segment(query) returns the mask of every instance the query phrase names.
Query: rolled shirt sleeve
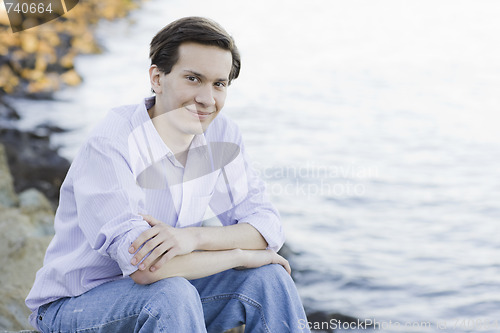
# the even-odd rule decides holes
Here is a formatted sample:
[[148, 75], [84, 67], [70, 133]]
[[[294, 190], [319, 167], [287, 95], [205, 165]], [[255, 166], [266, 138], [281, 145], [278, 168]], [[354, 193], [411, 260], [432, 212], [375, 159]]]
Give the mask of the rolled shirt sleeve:
[[128, 276], [134, 272], [138, 269], [137, 267], [140, 263], [140, 262], [133, 266], [130, 262], [134, 254], [129, 254], [128, 249], [133, 242], [141, 233], [150, 228], [141, 225], [136, 228], [129, 231], [119, 236], [111, 243], [109, 247], [108, 252], [111, 258], [117, 262], [122, 272], [123, 276]]
[[126, 155], [126, 150], [120, 148], [117, 143], [112, 143], [109, 138], [95, 137], [87, 142], [80, 157], [84, 163], [80, 163], [75, 171], [74, 184], [74, 193], [78, 214], [78, 224], [91, 248], [103, 256], [107, 256], [116, 261], [124, 276], [132, 273], [138, 268], [130, 264], [133, 255], [128, 252], [131, 243], [144, 231], [150, 228], [149, 224], [138, 213], [145, 213], [143, 191], [137, 186], [134, 175], [127, 162]]

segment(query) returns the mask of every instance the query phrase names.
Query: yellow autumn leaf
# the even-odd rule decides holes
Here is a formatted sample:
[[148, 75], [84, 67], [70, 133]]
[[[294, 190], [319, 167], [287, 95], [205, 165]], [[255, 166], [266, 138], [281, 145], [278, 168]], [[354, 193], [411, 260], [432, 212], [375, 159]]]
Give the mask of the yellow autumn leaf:
[[35, 69], [36, 71], [45, 72], [45, 71], [47, 67], [47, 57], [43, 54], [38, 54], [35, 63]]
[[74, 61], [75, 53], [71, 51], [62, 57], [61, 58], [59, 62], [62, 67], [67, 68], [72, 68], [74, 63]]
[[13, 92], [15, 88], [19, 83], [19, 79], [16, 75], [7, 65], [4, 65], [0, 67], [0, 89], [2, 89], [8, 94]]
[[56, 76], [49, 74], [36, 81], [30, 82], [28, 85], [27, 89], [28, 93], [33, 93], [50, 92], [58, 90], [60, 85], [57, 76]]
[[56, 62], [57, 61], [56, 50], [55, 48], [49, 45], [47, 41], [41, 40], [39, 43], [38, 50], [38, 54], [41, 55], [45, 56], [46, 61], [50, 64], [52, 64]]
[[33, 53], [37, 50], [38, 46], [38, 39], [34, 33], [31, 33], [21, 32], [21, 44], [22, 50], [29, 53]]
[[60, 39], [58, 35], [53, 31], [47, 31], [42, 35], [44, 40], [46, 40], [49, 44], [50, 45], [54, 47], [59, 45], [60, 43]]
[[75, 86], [80, 84], [82, 80], [78, 73], [74, 70], [70, 70], [61, 75], [61, 78], [63, 82], [67, 85], [71, 86]]

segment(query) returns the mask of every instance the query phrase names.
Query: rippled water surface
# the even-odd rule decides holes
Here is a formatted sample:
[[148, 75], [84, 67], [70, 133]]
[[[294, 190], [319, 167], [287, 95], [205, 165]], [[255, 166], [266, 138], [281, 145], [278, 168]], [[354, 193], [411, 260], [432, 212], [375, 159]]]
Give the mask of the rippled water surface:
[[148, 44], [153, 34], [165, 24], [180, 16], [199, 15], [212, 17], [226, 27], [235, 37], [243, 57], [242, 74], [231, 87], [225, 110], [240, 125], [255, 167], [268, 184], [268, 191], [281, 211], [290, 247], [299, 254], [291, 257], [300, 292], [307, 307], [389, 322], [424, 323], [412, 329], [386, 325], [384, 331], [420, 331], [495, 332], [495, 320], [500, 321], [500, 130], [500, 61], [500, 4], [496, 1], [329, 1], [325, 0], [303, 1], [157, 1], [148, 1], [128, 19], [99, 26], [100, 37], [107, 50], [104, 55], [79, 57], [76, 68], [84, 75], [85, 85], [58, 93], [59, 102], [18, 102], [24, 115], [23, 126], [29, 127], [46, 120], [76, 130], [54, 138], [64, 154], [71, 158], [87, 132], [113, 105], [136, 102], [148, 93]]

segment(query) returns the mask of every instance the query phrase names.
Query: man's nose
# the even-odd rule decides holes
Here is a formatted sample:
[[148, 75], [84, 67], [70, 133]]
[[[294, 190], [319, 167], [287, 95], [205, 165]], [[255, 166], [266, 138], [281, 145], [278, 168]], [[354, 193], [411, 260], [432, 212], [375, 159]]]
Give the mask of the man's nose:
[[206, 107], [215, 105], [215, 100], [213, 92], [213, 87], [208, 85], [204, 86], [201, 86], [196, 95], [195, 100], [196, 102], [205, 106]]

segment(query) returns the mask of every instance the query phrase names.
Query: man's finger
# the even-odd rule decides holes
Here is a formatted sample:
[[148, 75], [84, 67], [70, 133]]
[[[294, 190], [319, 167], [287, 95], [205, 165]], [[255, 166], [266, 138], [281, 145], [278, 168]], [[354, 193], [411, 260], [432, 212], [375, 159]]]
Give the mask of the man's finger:
[[159, 233], [159, 229], [151, 228], [141, 233], [137, 239], [133, 242], [129, 248], [129, 253], [134, 253], [146, 242], [157, 235]]
[[167, 243], [162, 243], [154, 249], [146, 259], [141, 264], [142, 269], [146, 268], [155, 263], [155, 261], [160, 260], [164, 254], [168, 252], [172, 246]]
[[143, 218], [150, 226], [154, 226], [160, 223], [162, 222], [158, 220], [150, 215], [145, 214], [141, 214], [139, 213]]
[[[158, 234], [156, 236], [151, 238], [144, 243], [142, 244], [142, 248], [137, 252], [131, 260], [131, 265], [135, 265], [142, 260], [145, 256], [156, 248], [161, 244], [164, 242], [164, 238]], [[141, 246], [140, 244], [139, 247]]]
[[288, 261], [289, 260], [287, 260], [282, 257], [281, 256], [282, 262], [281, 264], [288, 273], [290, 276], [291, 274], [291, 267]]
[[152, 271], [154, 271], [158, 269], [164, 264], [166, 263], [177, 255], [175, 248], [172, 248], [165, 253], [164, 253], [160, 260], [153, 265], [150, 269]]
[[287, 260], [285, 268], [289, 275], [291, 275], [291, 266], [290, 266], [288, 261]]

